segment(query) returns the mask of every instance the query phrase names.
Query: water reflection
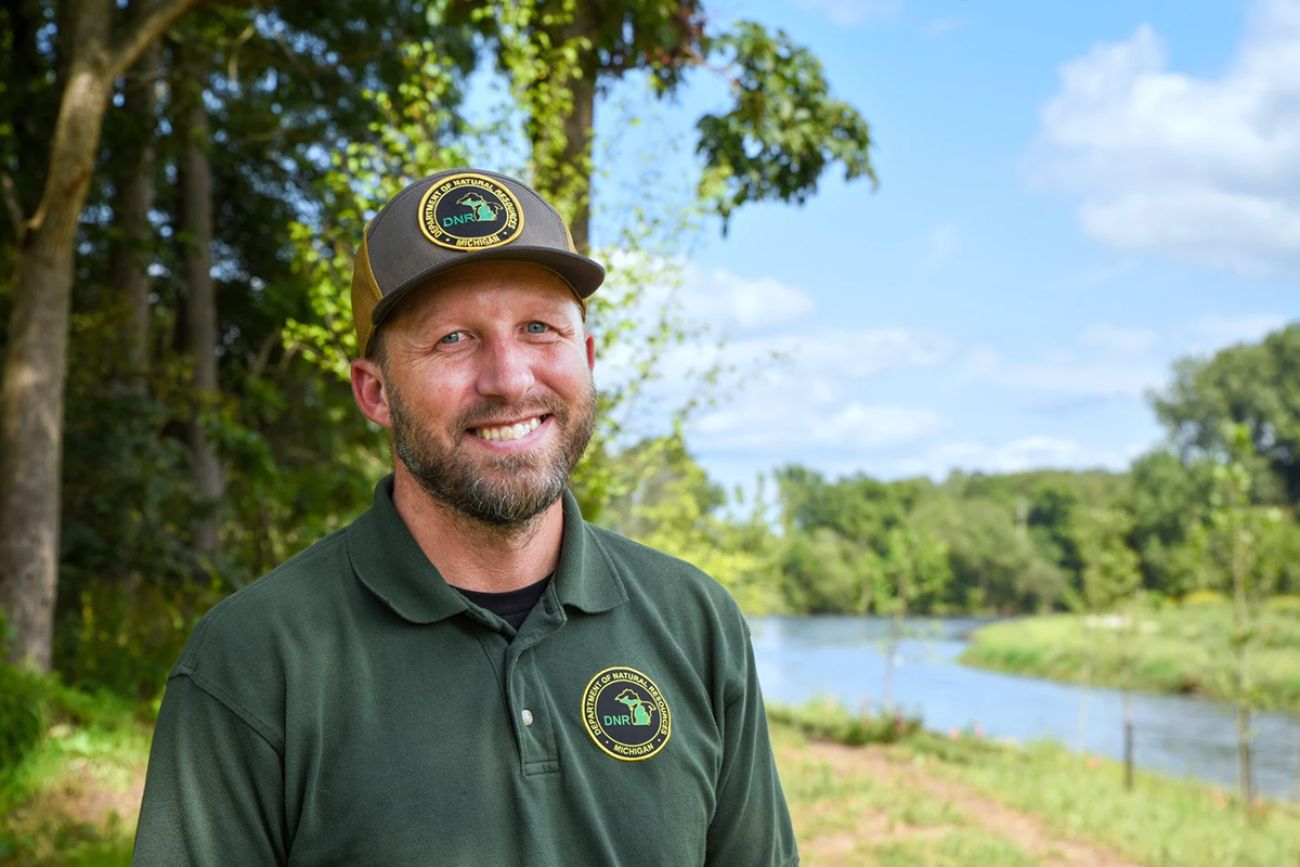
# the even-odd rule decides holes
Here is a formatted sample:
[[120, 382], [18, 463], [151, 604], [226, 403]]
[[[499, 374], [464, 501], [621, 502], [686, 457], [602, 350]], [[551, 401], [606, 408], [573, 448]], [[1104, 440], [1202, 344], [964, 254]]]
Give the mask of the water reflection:
[[[1116, 690], [1085, 687], [967, 668], [957, 662], [969, 631], [987, 621], [954, 619], [941, 621], [909, 621], [895, 658], [892, 692], [894, 704], [922, 716], [927, 728], [938, 731], [973, 727], [993, 737], [1025, 741], [1052, 737], [1077, 750], [1122, 758], [1122, 693]], [[851, 709], [882, 702], [889, 621], [864, 617], [773, 617], [752, 619], [755, 655], [767, 700], [798, 705], [818, 697], [830, 697]], [[1235, 722], [1231, 706], [1199, 699], [1135, 694], [1133, 704], [1137, 766], [1171, 775], [1195, 775], [1232, 789], [1237, 784]], [[1294, 799], [1300, 771], [1300, 719], [1277, 712], [1253, 717], [1256, 785], [1259, 792]]]

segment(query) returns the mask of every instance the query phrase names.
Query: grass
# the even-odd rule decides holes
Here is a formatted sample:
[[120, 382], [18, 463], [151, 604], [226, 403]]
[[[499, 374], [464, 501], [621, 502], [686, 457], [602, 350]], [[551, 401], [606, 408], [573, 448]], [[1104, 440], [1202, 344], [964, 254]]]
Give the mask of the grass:
[[1037, 863], [1012, 844], [983, 832], [971, 818], [947, 804], [865, 772], [842, 768], [815, 753], [807, 736], [792, 725], [775, 721], [772, 728], [773, 743], [801, 852], [801, 864], [811, 867], [831, 865], [918, 865], [949, 867], [978, 864], [990, 867], [1020, 867]]
[[88, 695], [46, 680], [42, 704], [48, 725], [40, 742], [13, 765], [0, 770], [0, 865], [49, 865], [55, 867], [129, 864], [142, 771], [146, 763], [151, 728], [139, 719], [135, 706], [106, 694]]
[[806, 865], [1016, 865], [1041, 863], [1041, 854], [993, 829], [977, 808], [934, 797], [935, 784], [923, 785], [919, 781], [935, 780], [958, 784], [978, 798], [1030, 817], [1058, 838], [1106, 848], [1135, 863], [1157, 867], [1274, 867], [1300, 864], [1300, 805], [1262, 801], [1248, 815], [1234, 797], [1204, 783], [1138, 772], [1133, 793], [1124, 791], [1122, 768], [1117, 762], [1072, 754], [1054, 742], [1021, 747], [968, 736], [942, 736], [922, 731], [909, 733], [894, 743], [860, 748], [864, 755], [872, 751], [896, 768], [893, 780], [830, 759], [815, 746], [825, 734], [845, 729], [852, 714], [823, 707], [826, 718], [817, 721], [810, 707], [794, 714], [780, 708], [772, 717], [773, 743]]
[[[1224, 603], [1165, 607], [1137, 615], [1131, 635], [1120, 616], [1049, 615], [991, 624], [976, 631], [961, 661], [975, 666], [1066, 681], [1169, 694], [1192, 694], [1230, 700], [1233, 688], [1233, 659], [1229, 643], [1233, 632], [1230, 607]], [[1250, 652], [1254, 690], [1252, 704], [1261, 709], [1300, 711], [1300, 615], [1281, 607], [1265, 609], [1260, 619], [1257, 642]]]
[[1235, 798], [1214, 787], [1199, 782], [1137, 772], [1133, 793], [1122, 789], [1122, 767], [1118, 762], [1073, 754], [1057, 743], [1041, 743], [1022, 748], [977, 741], [953, 742], [932, 734], [922, 734], [903, 743], [920, 769], [960, 781], [1008, 805], [1040, 816], [1055, 830], [1065, 835], [1101, 842], [1143, 864], [1197, 867], [1270, 867], [1300, 864], [1300, 806], [1278, 802], [1260, 802], [1248, 814]]

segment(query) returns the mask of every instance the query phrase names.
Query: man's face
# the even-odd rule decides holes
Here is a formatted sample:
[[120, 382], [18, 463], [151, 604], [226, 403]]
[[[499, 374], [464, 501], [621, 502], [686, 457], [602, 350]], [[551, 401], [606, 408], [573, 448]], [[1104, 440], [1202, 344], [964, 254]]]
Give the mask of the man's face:
[[578, 304], [566, 284], [549, 271], [526, 263], [488, 263], [462, 268], [406, 299], [396, 318], [385, 324], [383, 378], [394, 451], [408, 472], [430, 495], [468, 517], [498, 526], [521, 525], [557, 501], [593, 430], [596, 399], [592, 377], [592, 341], [585, 334]]

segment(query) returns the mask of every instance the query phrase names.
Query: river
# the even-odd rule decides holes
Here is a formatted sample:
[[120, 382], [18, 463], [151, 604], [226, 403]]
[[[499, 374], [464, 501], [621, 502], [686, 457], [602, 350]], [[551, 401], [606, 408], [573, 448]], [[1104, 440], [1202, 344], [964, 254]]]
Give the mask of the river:
[[[892, 692], [894, 706], [921, 716], [927, 729], [942, 732], [959, 729], [977, 730], [991, 737], [1023, 742], [1051, 738], [1079, 751], [1122, 759], [1122, 693], [1118, 690], [1086, 687], [971, 668], [958, 663], [968, 632], [987, 620], [909, 620], [895, 658]], [[849, 709], [879, 705], [884, 691], [888, 620], [870, 617], [767, 617], [750, 619], [759, 676], [767, 701], [797, 705], [827, 696]], [[1237, 785], [1235, 718], [1230, 705], [1197, 698], [1134, 693], [1135, 763], [1140, 768], [1175, 776], [1195, 776], [1230, 789]], [[1300, 718], [1278, 712], [1253, 715], [1256, 790], [1274, 797], [1296, 799], [1300, 776]]]

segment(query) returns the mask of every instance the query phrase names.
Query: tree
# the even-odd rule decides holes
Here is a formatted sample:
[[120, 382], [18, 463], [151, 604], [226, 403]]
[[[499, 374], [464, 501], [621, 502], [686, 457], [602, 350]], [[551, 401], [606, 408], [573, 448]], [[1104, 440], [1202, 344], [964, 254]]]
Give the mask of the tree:
[[[123, 123], [118, 154], [112, 164], [115, 201], [113, 247], [111, 257], [111, 282], [119, 291], [122, 344], [130, 385], [138, 389], [143, 385], [143, 376], [148, 364], [150, 277], [148, 267], [154, 239], [150, 216], [155, 200], [155, 174], [157, 162], [156, 88], [163, 74], [160, 51], [156, 40], [144, 49], [139, 60], [124, 78], [122, 106]], [[133, 0], [128, 5], [128, 18], [138, 20], [154, 6], [154, 0]]]
[[14, 637], [9, 657], [44, 670], [50, 667], [54, 605], [57, 585], [62, 436], [69, 314], [77, 223], [90, 183], [104, 115], [115, 82], [194, 0], [166, 0], [113, 35], [112, 21], [115, 4], [106, 0], [68, 0], [60, 16], [70, 27], [61, 37], [66, 71], [42, 195], [34, 213], [19, 224], [17, 265], [5, 360], [0, 445], [0, 603], [7, 612]]
[[952, 577], [950, 596], [955, 604], [969, 611], [1019, 611], [1047, 609], [1060, 602], [1066, 594], [1067, 586], [1064, 574], [1036, 548], [1012, 507], [984, 497], [961, 498], [933, 497], [919, 505], [914, 516], [917, 523], [946, 546]]
[[[777, 542], [766, 520], [760, 495], [747, 516], [723, 517], [719, 511], [730, 503], [726, 492], [708, 478], [707, 474], [689, 453], [680, 435], [668, 436], [640, 441], [616, 456], [618, 461], [645, 465], [631, 472], [645, 481], [610, 501], [604, 517], [608, 527], [650, 546], [691, 562], [726, 586], [747, 613], [763, 613], [782, 608], [777, 581]], [[743, 506], [743, 499], [736, 497], [736, 506]]]
[[[1085, 629], [1100, 627], [1112, 632], [1123, 648], [1121, 664], [1127, 676], [1131, 668], [1137, 614], [1136, 596], [1141, 580], [1138, 557], [1129, 542], [1132, 531], [1132, 515], [1122, 508], [1090, 509], [1081, 516], [1079, 529], [1081, 538], [1080, 553], [1083, 559], [1080, 608], [1089, 615], [1085, 620]], [[1126, 687], [1123, 694], [1123, 730], [1125, 785], [1129, 791], [1133, 788], [1134, 733], [1131, 690]], [[1088, 659], [1085, 682], [1091, 681], [1092, 660]], [[1093, 620], [1104, 612], [1110, 613], [1111, 619], [1099, 622]], [[1083, 703], [1088, 696], [1084, 692], [1080, 697], [1080, 717], [1083, 718]]]
[[[101, 676], [79, 662], [117, 658], [163, 634], [157, 659], [173, 654], [195, 615], [220, 593], [239, 586], [358, 511], [378, 470], [370, 454], [378, 443], [312, 375], [313, 370], [279, 340], [285, 319], [310, 310], [291, 265], [297, 241], [288, 231], [292, 219], [322, 212], [316, 182], [345, 142], [372, 134], [379, 112], [366, 92], [393, 92], [409, 67], [398, 48], [430, 30], [424, 3], [401, 0], [326, 0], [310, 6], [260, 7], [211, 4], [189, 16], [185, 40], [166, 45], [202, 56], [204, 65], [186, 80], [174, 59], [153, 77], [137, 66], [105, 127], [100, 167], [90, 175], [80, 221], [68, 353], [71, 360], [61, 457], [64, 473], [57, 617], [59, 665], [75, 675]], [[212, 241], [188, 245], [190, 251], [211, 257], [211, 270], [198, 263], [195, 272], [210, 274], [221, 303], [197, 357], [215, 359], [216, 389], [205, 388], [203, 429], [215, 454], [234, 468], [220, 503], [202, 502], [187, 471], [186, 422], [195, 412], [190, 371], [172, 336], [184, 330], [186, 239], [178, 188], [181, 133], [179, 97], [189, 83], [208, 113]], [[5, 79], [0, 126], [36, 133], [35, 141], [12, 142], [0, 133], [0, 168], [14, 173], [14, 197], [28, 214], [37, 210], [36, 196], [25, 197], [25, 175], [43, 176], [32, 155], [47, 147], [49, 124], [29, 123], [54, 96], [39, 87], [68, 65], [55, 57], [77, 34], [49, 3], [19, 2], [0, 9], [0, 16], [16, 22], [17, 56], [0, 61], [6, 71], [38, 71], [31, 81]], [[123, 311], [112, 259], [148, 276], [148, 344], [142, 348]], [[225, 514], [222, 555], [215, 563], [194, 556], [189, 542], [196, 517], [216, 504]], [[153, 150], [160, 178], [151, 207], [132, 196], [141, 150]], [[438, 32], [442, 57], [472, 66], [467, 37], [448, 28]], [[149, 659], [123, 682], [94, 681], [127, 691], [160, 683]], [[138, 373], [141, 364], [123, 362], [129, 343], [144, 349], [146, 376], [134, 395], [118, 387]], [[142, 89], [158, 97], [155, 109], [139, 108]], [[8, 285], [0, 287], [0, 317], [7, 315]], [[450, 108], [459, 100], [454, 90], [440, 96]], [[126, 10], [122, 23], [138, 20], [143, 11]], [[143, 617], [155, 600], [167, 602]], [[0, 259], [13, 251], [0, 244]]]
[[1195, 527], [1204, 523], [1206, 509], [1211, 497], [1212, 477], [1209, 464], [1203, 460], [1186, 463], [1168, 449], [1158, 449], [1136, 459], [1132, 465], [1134, 523], [1131, 543], [1139, 555], [1145, 586], [1168, 596], [1180, 597], [1203, 586], [1203, 574], [1199, 561], [1187, 544]]
[[525, 112], [534, 181], [540, 190], [559, 203], [570, 222], [578, 249], [585, 252], [590, 242], [590, 208], [593, 167], [591, 151], [596, 99], [602, 85], [636, 70], [647, 73], [657, 97], [674, 93], [690, 69], [718, 63], [730, 80], [735, 102], [724, 114], [707, 114], [698, 121], [697, 150], [705, 162], [699, 189], [703, 201], [726, 220], [735, 208], [751, 201], [773, 200], [803, 202], [832, 163], [842, 164], [846, 178], [875, 177], [869, 158], [870, 134], [866, 123], [852, 106], [831, 97], [819, 60], [780, 31], [773, 35], [759, 24], [743, 21], [722, 34], [708, 31], [708, 16], [699, 0], [636, 0], [632, 2], [553, 0], [521, 0], [498, 6], [495, 19], [500, 63], [512, 80], [512, 91]]
[[1174, 381], [1164, 393], [1151, 396], [1153, 405], [1173, 445], [1186, 460], [1202, 455], [1219, 461], [1232, 447], [1223, 438], [1226, 423], [1245, 426], [1252, 444], [1252, 495], [1256, 502], [1300, 502], [1300, 322], [1268, 335], [1259, 344], [1242, 344], [1219, 351], [1211, 359], [1187, 358], [1176, 363]]
[[1239, 779], [1244, 807], [1249, 811], [1255, 794], [1252, 758], [1251, 712], [1256, 700], [1250, 652], [1261, 642], [1260, 616], [1262, 603], [1275, 586], [1284, 560], [1274, 546], [1285, 543], [1289, 534], [1275, 532], [1286, 519], [1280, 508], [1252, 506], [1252, 467], [1258, 466], [1251, 429], [1247, 425], [1225, 422], [1217, 435], [1228, 451], [1214, 466], [1214, 484], [1205, 532], [1196, 535], [1205, 566], [1232, 595], [1233, 627], [1230, 644], [1235, 663], [1231, 690], [1236, 710]]
[[179, 138], [178, 172], [180, 193], [178, 226], [184, 277], [183, 344], [190, 366], [194, 406], [186, 427], [195, 489], [202, 500], [202, 508], [193, 523], [192, 540], [199, 553], [209, 559], [217, 557], [221, 522], [219, 511], [225, 488], [223, 468], [207, 426], [207, 417], [220, 401], [218, 362], [219, 325], [215, 283], [212, 273], [214, 230], [213, 170], [209, 152], [212, 146], [209, 116], [204, 100], [205, 65], [211, 60], [200, 49], [175, 51], [177, 69], [171, 123]]

